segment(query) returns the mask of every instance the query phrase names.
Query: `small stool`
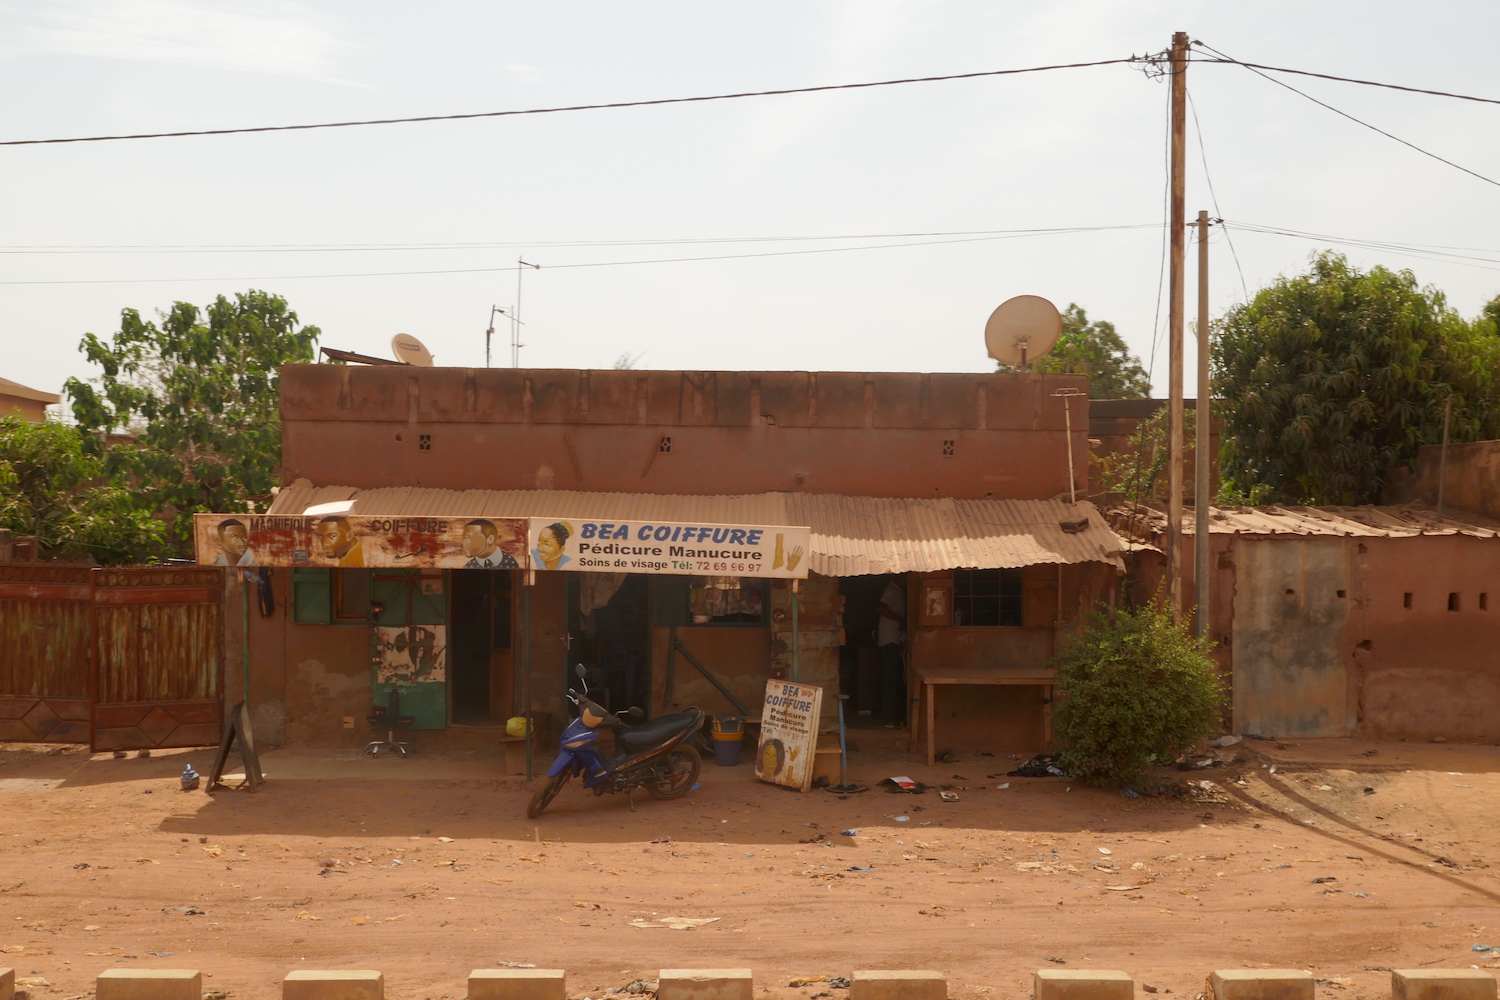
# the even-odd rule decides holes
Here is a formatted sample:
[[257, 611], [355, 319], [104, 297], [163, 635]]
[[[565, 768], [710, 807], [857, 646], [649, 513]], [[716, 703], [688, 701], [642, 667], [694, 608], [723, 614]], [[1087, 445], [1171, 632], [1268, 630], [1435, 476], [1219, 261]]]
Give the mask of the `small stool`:
[[388, 692], [388, 701], [386, 706], [372, 705], [372, 715], [366, 717], [373, 730], [386, 729], [387, 739], [371, 741], [365, 750], [372, 756], [378, 755], [380, 749], [384, 747], [399, 752], [403, 758], [407, 755], [405, 742], [394, 740], [394, 729], [399, 728], [409, 728], [416, 721], [414, 717], [403, 717], [400, 713], [400, 696], [397, 689], [391, 688]]

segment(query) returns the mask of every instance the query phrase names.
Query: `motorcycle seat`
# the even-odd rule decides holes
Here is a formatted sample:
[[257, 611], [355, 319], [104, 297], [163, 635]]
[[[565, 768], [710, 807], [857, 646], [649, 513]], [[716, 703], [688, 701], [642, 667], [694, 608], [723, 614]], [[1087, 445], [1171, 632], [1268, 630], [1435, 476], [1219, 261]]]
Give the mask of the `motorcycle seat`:
[[624, 747], [634, 750], [642, 749], [662, 743], [701, 722], [701, 716], [694, 712], [680, 712], [662, 716], [640, 726], [620, 730], [618, 738]]

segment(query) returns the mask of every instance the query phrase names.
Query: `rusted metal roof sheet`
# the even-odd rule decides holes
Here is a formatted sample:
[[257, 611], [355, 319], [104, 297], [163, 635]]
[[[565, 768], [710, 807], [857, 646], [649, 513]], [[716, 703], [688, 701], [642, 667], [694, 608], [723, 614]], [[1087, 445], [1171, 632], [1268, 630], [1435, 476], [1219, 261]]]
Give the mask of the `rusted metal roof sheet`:
[[362, 490], [346, 487], [315, 487], [303, 479], [281, 490], [268, 513], [297, 516], [311, 507], [349, 501], [346, 513], [389, 516], [433, 515], [514, 517], [578, 515], [623, 520], [660, 520], [807, 526], [812, 529], [809, 569], [822, 575], [843, 576], [935, 571], [954, 568], [1011, 568], [1034, 564], [1104, 562], [1123, 570], [1123, 543], [1092, 504], [1045, 500], [973, 500], [880, 498], [798, 493], [772, 493], [738, 496], [699, 496], [549, 491], [459, 491], [402, 487]]
[[[1410, 506], [1330, 506], [1322, 507], [1269, 505], [1257, 507], [1243, 506], [1211, 506], [1209, 531], [1214, 534], [1273, 535], [1314, 535], [1348, 537], [1399, 537], [1461, 534], [1483, 538], [1500, 537], [1500, 523], [1468, 511], [1447, 511], [1440, 522], [1434, 510]], [[1106, 505], [1103, 511], [1114, 529], [1133, 541], [1153, 541], [1166, 531], [1166, 511], [1160, 503], [1119, 503]], [[1194, 516], [1190, 506], [1184, 512], [1184, 533], [1194, 532]]]

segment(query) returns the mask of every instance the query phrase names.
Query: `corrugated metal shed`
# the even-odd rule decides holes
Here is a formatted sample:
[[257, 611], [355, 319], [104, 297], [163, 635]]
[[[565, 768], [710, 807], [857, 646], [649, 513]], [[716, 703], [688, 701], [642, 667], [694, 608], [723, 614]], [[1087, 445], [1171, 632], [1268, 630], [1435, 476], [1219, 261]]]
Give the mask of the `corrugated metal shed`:
[[346, 487], [315, 487], [303, 479], [280, 491], [268, 513], [294, 516], [318, 505], [352, 500], [348, 513], [367, 515], [431, 515], [513, 517], [587, 515], [595, 518], [809, 526], [812, 532], [809, 568], [820, 575], [843, 576], [932, 571], [956, 568], [1011, 568], [1034, 564], [1104, 562], [1123, 570], [1123, 543], [1092, 504], [1045, 500], [897, 499], [797, 493], [770, 493], [740, 496], [690, 496], [559, 491], [458, 491], [402, 487], [362, 490]]
[[[1349, 537], [1396, 537], [1461, 534], [1483, 538], [1500, 537], [1500, 523], [1467, 511], [1446, 512], [1440, 522], [1432, 509], [1409, 506], [1332, 506], [1322, 507], [1269, 505], [1265, 506], [1210, 506], [1210, 534], [1277, 535], [1315, 535]], [[1104, 505], [1104, 513], [1115, 530], [1134, 541], [1153, 541], [1166, 531], [1166, 511], [1159, 503], [1122, 503]], [[1184, 533], [1194, 532], [1194, 516], [1190, 506], [1184, 510]]]

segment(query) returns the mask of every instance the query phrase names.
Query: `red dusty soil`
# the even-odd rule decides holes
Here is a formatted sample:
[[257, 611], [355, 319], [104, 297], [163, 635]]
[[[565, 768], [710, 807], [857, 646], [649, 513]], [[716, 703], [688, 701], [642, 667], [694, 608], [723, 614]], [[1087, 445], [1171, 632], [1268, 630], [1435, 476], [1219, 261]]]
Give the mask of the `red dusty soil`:
[[[1054, 779], [989, 777], [1015, 766], [1007, 758], [970, 755], [932, 769], [866, 755], [852, 775], [867, 782], [894, 772], [957, 788], [956, 804], [935, 795], [793, 793], [706, 763], [700, 790], [673, 802], [592, 796], [571, 785], [538, 823], [523, 818], [530, 789], [523, 780], [275, 780], [258, 792], [181, 793], [175, 778], [186, 760], [205, 770], [207, 752], [113, 761], [62, 748], [0, 746], [0, 965], [14, 965], [31, 1000], [68, 1000], [90, 994], [94, 975], [109, 966], [199, 968], [206, 986], [242, 1000], [271, 1000], [290, 968], [380, 968], [392, 998], [462, 998], [469, 969], [510, 961], [568, 969], [570, 997], [592, 996], [665, 967], [752, 967], [760, 995], [783, 1000], [831, 992], [825, 984], [789, 987], [792, 977], [844, 975], [859, 967], [921, 968], [945, 971], [953, 998], [1025, 997], [1035, 968], [1124, 969], [1161, 994], [1197, 995], [1209, 969], [1260, 965], [1313, 969], [1322, 1000], [1388, 997], [1388, 967], [1487, 965], [1469, 946], [1500, 941], [1500, 748], [1322, 741], [1241, 746], [1248, 760], [1188, 775], [1164, 769], [1155, 785], [1210, 779], [1187, 797], [1127, 798]], [[652, 925], [665, 916], [718, 919], [688, 931]]]

